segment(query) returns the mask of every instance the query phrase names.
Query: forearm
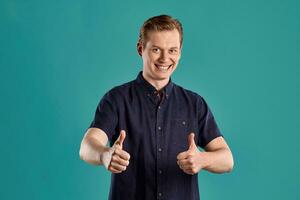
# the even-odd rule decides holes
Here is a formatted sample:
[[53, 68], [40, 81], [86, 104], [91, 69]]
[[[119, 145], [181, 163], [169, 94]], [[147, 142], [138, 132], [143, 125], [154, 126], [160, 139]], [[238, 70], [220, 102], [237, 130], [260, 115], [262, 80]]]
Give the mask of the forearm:
[[83, 139], [81, 143], [80, 150], [80, 158], [86, 162], [90, 164], [97, 165], [102, 165], [102, 163], [100, 159], [101, 155], [103, 152], [108, 151], [108, 147], [106, 145], [107, 141], [107, 137], [104, 135], [100, 133], [100, 130], [92, 129], [93, 130], [88, 130]]
[[204, 155], [204, 161], [203, 165], [205, 166], [202, 168], [213, 173], [221, 173], [230, 172], [233, 168], [234, 163], [231, 151], [230, 150], [226, 148], [222, 148], [214, 151], [210, 151], [202, 152]]

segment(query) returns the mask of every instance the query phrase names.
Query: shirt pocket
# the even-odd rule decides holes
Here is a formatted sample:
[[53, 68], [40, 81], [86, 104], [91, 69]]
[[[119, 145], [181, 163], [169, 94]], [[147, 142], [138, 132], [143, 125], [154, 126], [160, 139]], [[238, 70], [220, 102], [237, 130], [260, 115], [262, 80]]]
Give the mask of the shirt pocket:
[[177, 147], [179, 151], [184, 151], [188, 149], [189, 148], [188, 141], [188, 137], [190, 133], [195, 133], [195, 143], [197, 144], [198, 135], [197, 132], [196, 120], [188, 119], [171, 119], [171, 128], [172, 136], [171, 140], [173, 145], [177, 146]]

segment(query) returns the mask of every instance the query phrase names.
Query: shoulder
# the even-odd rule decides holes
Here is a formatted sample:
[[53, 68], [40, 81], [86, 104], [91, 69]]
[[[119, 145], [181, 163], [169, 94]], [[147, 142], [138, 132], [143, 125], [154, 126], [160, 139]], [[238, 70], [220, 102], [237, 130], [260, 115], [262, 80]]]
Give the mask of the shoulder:
[[109, 90], [108, 93], [115, 94], [115, 95], [119, 95], [123, 93], [125, 93], [129, 90], [134, 86], [134, 81], [129, 81], [129, 82], [116, 86]]
[[198, 93], [189, 89], [183, 87], [174, 83], [174, 92], [179, 95], [183, 95], [183, 96], [195, 101], [202, 101], [203, 99], [203, 97]]
[[206, 110], [208, 106], [207, 102], [206, 101], [203, 96], [196, 92], [189, 89], [187, 89], [179, 85], [175, 84], [174, 85], [174, 92], [177, 97], [180, 98], [182, 102], [190, 103], [191, 104], [195, 106], [197, 110]]
[[130, 81], [123, 84], [116, 86], [112, 88], [106, 92], [103, 98], [108, 98], [112, 100], [119, 100], [121, 98], [125, 98], [127, 96], [134, 86], [134, 81]]

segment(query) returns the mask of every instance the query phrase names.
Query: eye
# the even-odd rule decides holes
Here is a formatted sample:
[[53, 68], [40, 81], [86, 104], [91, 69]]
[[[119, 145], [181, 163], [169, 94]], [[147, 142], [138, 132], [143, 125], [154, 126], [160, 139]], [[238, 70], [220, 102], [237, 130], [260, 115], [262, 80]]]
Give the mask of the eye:
[[153, 47], [152, 52], [157, 53], [161, 52], [160, 51], [160, 49], [156, 48], [154, 48]]
[[169, 50], [169, 53], [172, 54], [177, 54], [178, 52], [178, 50], [176, 49], [173, 49]]

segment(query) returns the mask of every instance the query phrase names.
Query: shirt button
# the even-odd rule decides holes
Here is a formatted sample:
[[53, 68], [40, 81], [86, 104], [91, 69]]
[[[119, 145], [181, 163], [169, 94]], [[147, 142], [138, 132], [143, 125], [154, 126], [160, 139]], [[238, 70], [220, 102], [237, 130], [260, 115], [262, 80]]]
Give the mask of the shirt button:
[[182, 124], [185, 125], [187, 123], [184, 121], [182, 121]]
[[161, 152], [162, 152], [162, 148], [158, 148], [158, 151]]
[[158, 130], [161, 130], [161, 126], [158, 126]]
[[162, 170], [159, 170], [159, 174], [162, 174]]
[[158, 106], [158, 109], [161, 109], [161, 106]]
[[162, 195], [161, 191], [160, 193], [159, 191], [158, 196], [161, 197]]

